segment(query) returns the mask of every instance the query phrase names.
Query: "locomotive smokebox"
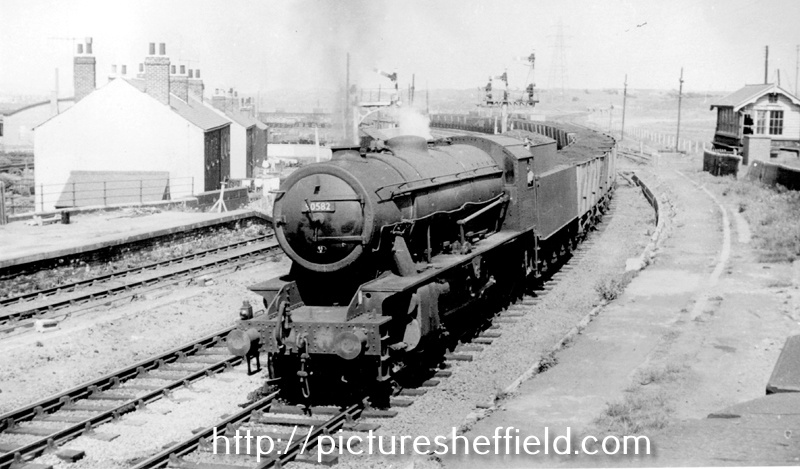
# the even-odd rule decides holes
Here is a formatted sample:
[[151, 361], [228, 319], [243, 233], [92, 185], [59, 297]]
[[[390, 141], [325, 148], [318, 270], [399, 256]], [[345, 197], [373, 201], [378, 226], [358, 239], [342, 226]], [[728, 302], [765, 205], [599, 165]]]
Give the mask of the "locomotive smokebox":
[[276, 235], [280, 245], [297, 266], [314, 276], [336, 272], [373, 270], [386, 249], [391, 249], [392, 240], [381, 240], [392, 233], [393, 228], [426, 219], [426, 223], [431, 223], [431, 217], [448, 213], [466, 216], [497, 199], [503, 192], [503, 171], [489, 154], [472, 145], [443, 143], [430, 145], [424, 138], [413, 136], [399, 136], [387, 140], [380, 151], [363, 155], [353, 150], [336, 151], [330, 161], [308, 165], [292, 173], [281, 186], [273, 211]]

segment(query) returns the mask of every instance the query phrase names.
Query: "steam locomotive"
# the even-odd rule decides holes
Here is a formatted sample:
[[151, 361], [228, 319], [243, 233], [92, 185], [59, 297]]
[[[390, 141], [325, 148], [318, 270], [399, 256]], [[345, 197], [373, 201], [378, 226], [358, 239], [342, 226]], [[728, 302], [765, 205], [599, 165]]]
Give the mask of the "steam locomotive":
[[[472, 133], [433, 140], [407, 135], [385, 139], [365, 138], [360, 145], [336, 150], [330, 161], [308, 165], [292, 173], [281, 185], [272, 213], [277, 241], [293, 263], [289, 274], [249, 287], [264, 298], [265, 314], [253, 317], [247, 310], [226, 341], [231, 352], [249, 359], [266, 350], [270, 377], [279, 380], [282, 391], [309, 401], [311, 394], [370, 392], [377, 400], [388, 395], [394, 377], [406, 366], [443, 353], [462, 326], [487, 311], [486, 305], [505, 305], [521, 295], [530, 279], [546, 272], [572, 250], [608, 207], [615, 181], [615, 143], [612, 137], [580, 128], [512, 120], [514, 130], [502, 135]], [[434, 116], [432, 127], [454, 127], [479, 132], [490, 131], [491, 122], [452, 116]]]

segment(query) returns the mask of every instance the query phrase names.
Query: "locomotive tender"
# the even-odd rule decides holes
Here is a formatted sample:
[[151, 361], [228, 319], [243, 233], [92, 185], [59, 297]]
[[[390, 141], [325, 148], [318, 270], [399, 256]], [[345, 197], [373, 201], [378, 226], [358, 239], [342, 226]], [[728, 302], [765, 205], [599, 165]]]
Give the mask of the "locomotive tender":
[[[397, 371], [428, 353], [441, 354], [449, 334], [477, 315], [486, 314], [486, 304], [504, 305], [521, 295], [528, 279], [539, 275], [572, 250], [608, 207], [615, 179], [615, 142], [611, 137], [581, 128], [511, 121], [516, 130], [503, 135], [462, 135], [430, 141], [414, 136], [400, 136], [335, 151], [330, 161], [308, 165], [292, 173], [282, 184], [272, 212], [276, 238], [293, 263], [289, 274], [249, 287], [264, 298], [266, 313], [253, 318], [245, 312], [238, 326], [228, 337], [228, 348], [234, 353], [249, 358], [268, 351], [270, 378], [280, 378], [281, 390], [308, 398], [313, 388], [375, 391], [384, 395]], [[488, 132], [490, 123], [465, 117], [435, 116], [431, 126]]]

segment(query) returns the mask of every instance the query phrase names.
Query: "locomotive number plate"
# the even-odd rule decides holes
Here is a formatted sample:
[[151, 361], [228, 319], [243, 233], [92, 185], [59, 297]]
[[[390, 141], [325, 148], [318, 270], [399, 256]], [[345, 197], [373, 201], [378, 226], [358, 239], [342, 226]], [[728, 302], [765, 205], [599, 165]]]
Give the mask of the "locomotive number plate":
[[326, 201], [317, 201], [315, 202], [309, 202], [309, 207], [310, 211], [315, 212], [335, 212], [335, 207], [334, 202]]

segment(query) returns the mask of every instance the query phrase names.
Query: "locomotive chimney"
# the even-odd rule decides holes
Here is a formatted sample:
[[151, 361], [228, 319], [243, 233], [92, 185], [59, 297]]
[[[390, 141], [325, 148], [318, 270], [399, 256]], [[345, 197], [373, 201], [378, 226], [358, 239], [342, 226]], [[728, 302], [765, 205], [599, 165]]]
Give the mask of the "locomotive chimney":
[[73, 73], [74, 79], [74, 97], [76, 103], [92, 92], [96, 87], [96, 60], [92, 53], [92, 38], [86, 38], [85, 43], [77, 44], [77, 52], [74, 58], [74, 69]]
[[145, 87], [147, 94], [164, 104], [169, 104], [170, 84], [170, 74], [169, 76], [170, 64], [169, 59], [165, 54], [165, 43], [160, 43], [160, 54], [155, 56], [155, 43], [149, 43], [149, 50], [150, 54], [145, 60]]

